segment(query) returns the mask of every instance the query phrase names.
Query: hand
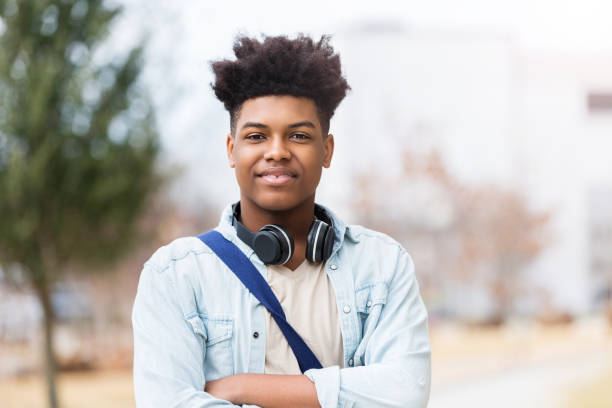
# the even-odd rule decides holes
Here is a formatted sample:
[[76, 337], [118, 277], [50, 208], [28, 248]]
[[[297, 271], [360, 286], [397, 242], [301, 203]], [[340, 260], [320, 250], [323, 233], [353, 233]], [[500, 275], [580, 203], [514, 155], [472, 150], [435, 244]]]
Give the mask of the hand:
[[204, 391], [219, 399], [225, 400], [237, 405], [242, 405], [242, 401], [239, 400], [241, 388], [240, 375], [238, 374], [211, 381], [206, 381]]

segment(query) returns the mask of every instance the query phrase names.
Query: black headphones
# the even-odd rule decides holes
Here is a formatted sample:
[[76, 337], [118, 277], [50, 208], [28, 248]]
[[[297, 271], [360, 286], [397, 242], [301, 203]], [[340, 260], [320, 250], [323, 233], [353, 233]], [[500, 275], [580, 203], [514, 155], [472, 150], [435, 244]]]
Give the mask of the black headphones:
[[[279, 265], [284, 264], [290, 260], [294, 251], [294, 242], [292, 237], [286, 229], [279, 225], [273, 224], [264, 225], [257, 233], [250, 232], [239, 220], [240, 214], [240, 202], [231, 205], [233, 211], [232, 224], [236, 229], [238, 237], [253, 249], [257, 255], [264, 264]], [[306, 259], [313, 263], [328, 259], [331, 255], [335, 238], [335, 233], [332, 220], [328, 217], [323, 208], [315, 204], [315, 219], [311, 225], [307, 236]]]

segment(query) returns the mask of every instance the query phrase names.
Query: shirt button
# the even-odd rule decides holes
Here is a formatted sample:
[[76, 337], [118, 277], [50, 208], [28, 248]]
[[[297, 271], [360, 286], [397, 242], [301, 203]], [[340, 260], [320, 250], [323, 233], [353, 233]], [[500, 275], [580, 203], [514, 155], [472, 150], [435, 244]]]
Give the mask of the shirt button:
[[335, 270], [338, 268], [336, 264], [331, 264], [330, 267], [330, 269]]
[[253, 334], [253, 337], [257, 339], [259, 336], [259, 334], [256, 330]]
[[371, 299], [370, 301], [369, 299], [366, 304], [368, 306], [366, 307], [371, 307], [372, 303]]
[[345, 305], [343, 308], [343, 312], [347, 314], [350, 313], [351, 309], [349, 305]]
[[348, 360], [348, 364], [351, 368], [354, 364], [354, 361], [352, 358]]

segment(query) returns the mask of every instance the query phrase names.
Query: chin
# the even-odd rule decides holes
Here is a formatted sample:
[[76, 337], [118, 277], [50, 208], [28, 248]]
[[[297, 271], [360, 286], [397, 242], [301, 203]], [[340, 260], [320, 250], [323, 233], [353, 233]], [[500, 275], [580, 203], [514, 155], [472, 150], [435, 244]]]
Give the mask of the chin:
[[268, 211], [285, 211], [290, 210], [297, 207], [304, 202], [308, 198], [298, 197], [293, 196], [295, 195], [281, 194], [265, 194], [265, 195], [252, 200], [257, 206], [264, 209]]

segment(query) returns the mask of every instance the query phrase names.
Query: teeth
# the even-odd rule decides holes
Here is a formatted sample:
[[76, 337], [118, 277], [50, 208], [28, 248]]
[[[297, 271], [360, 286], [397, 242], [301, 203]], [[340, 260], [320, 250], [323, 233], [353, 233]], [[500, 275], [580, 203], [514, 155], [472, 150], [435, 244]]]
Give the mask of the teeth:
[[278, 179], [282, 179], [294, 177], [292, 175], [288, 174], [263, 174], [262, 177], [266, 177], [267, 178], [276, 180]]

